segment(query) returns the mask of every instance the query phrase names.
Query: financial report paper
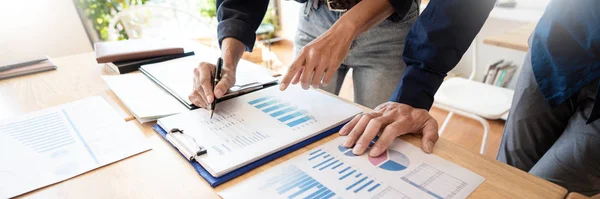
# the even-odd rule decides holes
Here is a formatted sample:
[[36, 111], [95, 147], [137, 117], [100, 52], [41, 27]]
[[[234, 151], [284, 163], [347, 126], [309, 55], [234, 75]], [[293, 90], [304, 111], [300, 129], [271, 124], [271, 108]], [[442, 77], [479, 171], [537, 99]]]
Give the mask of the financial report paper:
[[139, 153], [149, 149], [142, 132], [132, 123], [126, 123], [118, 113], [114, 111], [110, 105], [100, 97], [92, 97], [75, 102], [31, 113], [19, 118], [0, 121], [0, 198], [9, 198], [74, 177], [85, 172]]
[[385, 154], [374, 158], [367, 155], [355, 156], [350, 149], [342, 147], [345, 137], [340, 137], [321, 146], [264, 171], [218, 193], [225, 199], [241, 198], [362, 198], [381, 199], [385, 198], [396, 199], [456, 199], [465, 198], [477, 188], [485, 179], [479, 175], [434, 155], [425, 154], [421, 149], [397, 138]]
[[167, 131], [173, 128], [177, 128], [183, 130], [185, 134], [192, 136], [197, 143], [207, 149], [207, 154], [203, 155], [196, 159], [202, 166], [214, 176], [218, 177], [240, 167], [337, 126], [347, 121], [363, 110], [359, 107], [316, 90], [303, 90], [297, 86], [293, 86], [282, 92], [278, 87], [274, 86], [262, 90], [231, 99], [218, 104], [213, 119], [209, 118], [209, 111], [205, 109], [199, 109], [164, 118], [158, 120], [159, 125]]

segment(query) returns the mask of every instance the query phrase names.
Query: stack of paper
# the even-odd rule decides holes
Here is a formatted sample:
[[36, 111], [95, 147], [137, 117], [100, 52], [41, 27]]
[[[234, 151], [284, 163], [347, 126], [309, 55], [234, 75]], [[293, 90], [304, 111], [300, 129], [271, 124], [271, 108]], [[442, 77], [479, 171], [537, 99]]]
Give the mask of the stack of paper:
[[0, 121], [0, 191], [0, 198], [9, 198], [49, 185], [65, 180], [94, 169], [142, 152], [149, 150], [142, 132], [132, 123], [127, 123], [113, 110], [109, 104], [100, 97], [93, 97], [86, 99], [28, 114], [22, 117], [8, 120]]
[[122, 102], [131, 113], [142, 123], [156, 120], [160, 118], [190, 110], [171, 95], [141, 73], [133, 73], [135, 74], [130, 74], [114, 76], [102, 76], [102, 77], [109, 87]]

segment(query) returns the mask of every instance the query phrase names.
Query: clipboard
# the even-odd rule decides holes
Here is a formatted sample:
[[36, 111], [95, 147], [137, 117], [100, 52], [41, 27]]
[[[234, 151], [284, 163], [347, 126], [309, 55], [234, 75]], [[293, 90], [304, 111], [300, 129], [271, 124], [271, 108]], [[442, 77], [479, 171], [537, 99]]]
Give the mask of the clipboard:
[[[341, 124], [324, 132], [300, 142], [296, 144], [281, 150], [244, 166], [230, 172], [219, 177], [214, 177], [204, 168], [196, 161], [189, 161], [189, 162], [199, 175], [205, 179], [209, 184], [213, 188], [252, 170], [252, 169], [256, 168], [276, 159], [299, 149], [328, 136], [339, 131], [347, 122]], [[170, 142], [167, 140], [166, 135], [168, 134], [159, 124], [154, 124], [152, 127], [154, 131], [160, 134], [163, 139], [179, 152], [182, 157], [189, 160], [185, 155]]]

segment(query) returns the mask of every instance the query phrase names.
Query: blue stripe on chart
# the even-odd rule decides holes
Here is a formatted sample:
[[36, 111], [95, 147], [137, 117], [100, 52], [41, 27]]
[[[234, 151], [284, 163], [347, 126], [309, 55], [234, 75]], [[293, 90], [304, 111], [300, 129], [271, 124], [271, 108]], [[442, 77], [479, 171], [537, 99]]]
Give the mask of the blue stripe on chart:
[[270, 115], [270, 116], [275, 117], [277, 117], [281, 115], [289, 112], [295, 110], [294, 108], [286, 108], [281, 110], [280, 110], [271, 114]]
[[356, 190], [353, 192], [356, 193], [360, 191], [375, 181], [371, 180], [370, 181], [360, 187]]
[[312, 118], [308, 116], [304, 116], [306, 117], [301, 118], [287, 124], [289, 127], [293, 127], [303, 123], [310, 120]]
[[381, 185], [379, 184], [377, 184], [372, 187], [373, 188], [368, 189], [368, 192], [370, 192], [374, 190]]
[[339, 178], [339, 180], [343, 180], [345, 178], [349, 176], [355, 172], [356, 172], [356, 170], [352, 170], [352, 171], [345, 175]]
[[332, 191], [328, 189], [326, 191], [312, 198], [323, 198], [325, 196], [330, 194], [331, 192], [332, 194]]
[[260, 109], [270, 105], [274, 104], [278, 102], [278, 100], [274, 99], [275, 100], [271, 100], [255, 106], [258, 109]]
[[74, 130], [81, 141], [89, 153], [90, 155], [96, 163], [97, 164], [99, 164], [99, 162], [97, 159], [97, 158], [87, 143], [83, 138], [78, 130], [75, 126], [72, 121], [68, 115], [65, 110], [62, 110], [62, 112], [65, 117], [68, 121], [71, 126]]
[[322, 194], [322, 193], [327, 191], [328, 189], [326, 187], [322, 186], [319, 190], [311, 194], [304, 198], [305, 199], [315, 198], [318, 195]]
[[315, 156], [314, 156], [310, 158], [309, 157], [309, 161], [318, 157], [326, 153], [325, 151], [324, 151], [320, 153]]
[[334, 158], [332, 157], [328, 159], [312, 167], [313, 168], [319, 167], [320, 166], [332, 160]]
[[317, 150], [312, 152], [308, 155], [312, 155], [322, 150], [320, 149]]
[[318, 184], [320, 183], [316, 182], [314, 179], [308, 183], [298, 187], [302, 189], [293, 194], [287, 197], [291, 199], [303, 193], [312, 188]]
[[346, 190], [350, 190], [351, 189], [355, 186], [361, 183], [369, 177], [363, 177], [363, 178], [353, 184], [346, 188]]
[[298, 112], [294, 112], [296, 113], [293, 113], [289, 115], [283, 117], [279, 119], [280, 120], [278, 121], [285, 122], [289, 120], [298, 116], [302, 115], [302, 113]]
[[345, 163], [341, 162], [339, 164], [331, 168], [333, 169], [331, 170], [335, 169], [344, 164]]
[[253, 105], [264, 101], [271, 98], [271, 96], [268, 96], [264, 97], [250, 101], [249, 103], [248, 101], [248, 104]]
[[336, 161], [332, 162], [329, 164], [319, 169], [320, 170], [322, 170], [340, 161], [338, 160], [334, 160]]
[[299, 180], [294, 183], [287, 185], [287, 187], [281, 190], [281, 192], [279, 194], [285, 193], [290, 190], [299, 186], [307, 181], [312, 179], [313, 178], [307, 175], [305, 175], [305, 177], [303, 179]]
[[351, 168], [349, 165], [348, 167], [347, 167], [339, 172], [339, 174], [343, 173], [347, 170]]
[[273, 106], [272, 106], [263, 110], [262, 111], [266, 113], [268, 113], [275, 110], [285, 106], [284, 104], [278, 104]]

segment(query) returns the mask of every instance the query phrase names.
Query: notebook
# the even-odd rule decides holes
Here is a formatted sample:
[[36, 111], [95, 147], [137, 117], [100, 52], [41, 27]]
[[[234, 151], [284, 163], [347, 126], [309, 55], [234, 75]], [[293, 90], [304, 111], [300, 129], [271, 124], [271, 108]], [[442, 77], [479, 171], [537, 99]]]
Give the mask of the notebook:
[[[205, 109], [198, 109], [159, 119], [157, 124], [168, 133], [165, 138], [178, 149], [188, 160], [197, 162], [214, 177], [220, 177], [244, 166], [320, 134], [328, 130], [339, 126], [363, 110], [354, 105], [316, 90], [303, 90], [297, 86], [292, 86], [282, 92], [276, 87], [270, 87], [225, 101], [218, 104], [213, 119], [209, 119], [209, 111]], [[199, 149], [206, 149], [205, 154], [198, 155]], [[183, 132], [176, 132], [172, 130], [178, 130]]]
[[[188, 98], [193, 89], [193, 70], [202, 62], [207, 62], [215, 64], [220, 54], [217, 50], [206, 48], [196, 51], [196, 55], [192, 56], [149, 65], [143, 65], [139, 70], [176, 98], [185, 106], [190, 109], [196, 108]], [[236, 84], [228, 91], [227, 98], [243, 91], [248, 91], [255, 90], [274, 85], [277, 83], [277, 78], [273, 77], [272, 72], [266, 68], [244, 60], [240, 60], [237, 67], [236, 76]]]
[[31, 74], [52, 70], [55, 70], [57, 67], [49, 58], [45, 57], [41, 58], [31, 61], [22, 61], [11, 63], [6, 64], [2, 64], [2, 67], [9, 67], [10, 69], [0, 71], [0, 80], [10, 78]]
[[94, 43], [94, 46], [96, 54], [96, 59], [98, 63], [103, 63], [134, 60], [169, 55], [180, 54], [184, 54], [184, 48], [179, 44], [177, 42], [165, 40], [137, 39], [131, 39], [133, 40], [114, 41]]
[[195, 54], [192, 50], [191, 52], [187, 52], [182, 54], [178, 54], [161, 56], [151, 58], [147, 58], [127, 61], [121, 61], [106, 63], [106, 65], [115, 71], [120, 74], [123, 74], [132, 72], [136, 71], [143, 65], [157, 63], [170, 60], [188, 56], [191, 56]]

